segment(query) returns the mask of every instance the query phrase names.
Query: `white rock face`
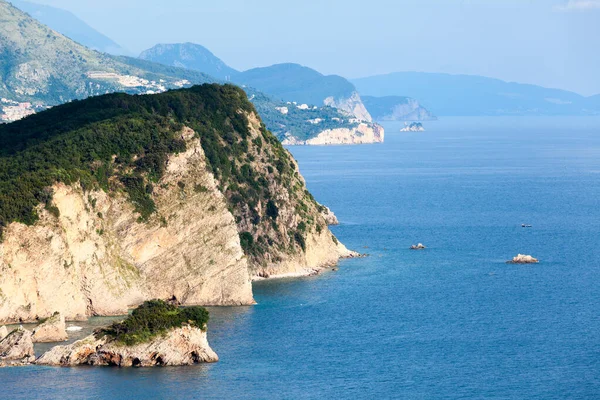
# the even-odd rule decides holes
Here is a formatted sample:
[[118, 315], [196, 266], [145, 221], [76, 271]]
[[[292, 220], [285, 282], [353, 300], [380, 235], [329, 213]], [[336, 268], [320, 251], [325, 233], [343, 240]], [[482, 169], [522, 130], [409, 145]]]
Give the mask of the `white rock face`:
[[400, 130], [402, 132], [424, 132], [425, 130], [422, 124], [417, 122], [416, 122], [409, 124], [405, 123], [405, 127]]
[[32, 334], [30, 331], [26, 330], [21, 327], [8, 334], [4, 339], [0, 341], [0, 367], [5, 366], [12, 366], [27, 365], [35, 360], [35, 356], [32, 339]]
[[254, 303], [247, 261], [241, 248], [236, 224], [212, 174], [207, 169], [205, 158], [199, 139], [195, 138], [191, 129], [182, 133], [188, 142], [187, 151], [170, 157], [166, 173], [156, 186], [153, 197], [158, 211], [147, 224], [138, 222], [138, 215], [124, 195], [106, 193], [102, 191], [84, 194], [80, 188], [57, 183], [54, 187], [53, 203], [61, 211], [58, 219], [40, 207], [40, 221], [32, 226], [12, 222], [5, 230], [4, 240], [0, 245], [0, 322], [29, 321], [49, 317], [57, 310], [68, 320], [80, 320], [93, 315], [124, 315], [129, 308], [149, 299], [175, 297], [183, 305], [248, 305]]
[[308, 140], [302, 141], [290, 136], [282, 142], [285, 145], [328, 145], [351, 144], [359, 144], [380, 143], [384, 143], [385, 132], [384, 128], [377, 124], [371, 123], [359, 123], [357, 127], [353, 128], [341, 128], [325, 130], [315, 137]]
[[508, 263], [517, 264], [524, 264], [539, 263], [539, 260], [529, 255], [527, 255], [519, 254], [510, 261], [508, 261]]
[[66, 330], [66, 325], [64, 316], [60, 313], [56, 313], [39, 325], [34, 330], [32, 339], [34, 343], [50, 343], [64, 341], [68, 340], [68, 336]]
[[349, 98], [345, 98], [337, 99], [332, 96], [325, 99], [324, 101], [324, 105], [336, 108], [349, 114], [354, 115], [357, 119], [361, 121], [372, 122], [372, 118], [363, 103], [358, 92], [354, 91]]
[[0, 341], [4, 339], [7, 335], [8, 337], [8, 330], [6, 326], [2, 326], [1, 328], [0, 326]]
[[218, 361], [218, 357], [208, 344], [206, 331], [195, 327], [186, 326], [172, 330], [165, 336], [159, 336], [149, 342], [132, 346], [127, 346], [116, 342], [107, 337], [96, 339], [93, 335], [67, 346], [57, 346], [41, 356], [35, 363], [39, 365], [60, 366], [92, 365], [99, 366], [140, 367], [167, 366], [176, 366], [191, 365], [199, 363], [209, 363]]
[[328, 226], [339, 225], [339, 222], [336, 216], [333, 212], [329, 207], [324, 207], [324, 209], [322, 212], [322, 214]]

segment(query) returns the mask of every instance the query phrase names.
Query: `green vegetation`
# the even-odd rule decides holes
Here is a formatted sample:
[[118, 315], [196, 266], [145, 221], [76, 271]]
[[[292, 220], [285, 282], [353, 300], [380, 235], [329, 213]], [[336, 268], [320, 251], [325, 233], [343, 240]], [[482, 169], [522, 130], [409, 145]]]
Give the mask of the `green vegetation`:
[[[15, 221], [33, 225], [38, 219], [37, 207], [41, 204], [57, 218], [60, 211], [53, 205], [51, 188], [54, 183], [79, 184], [85, 193], [91, 211], [95, 210], [96, 200], [89, 192], [95, 190], [125, 194], [136, 208], [140, 223], [154, 220], [162, 226], [168, 225], [165, 216], [157, 215], [153, 197], [154, 189], [165, 172], [168, 155], [186, 150], [186, 145], [180, 134], [184, 126], [191, 128], [199, 135], [209, 168], [213, 173], [241, 232], [240, 240], [245, 253], [256, 261], [262, 262], [275, 246], [282, 251], [291, 243], [298, 249], [305, 249], [304, 236], [316, 228], [315, 216], [319, 206], [306, 189], [291, 155], [262, 124], [257, 131], [251, 131], [247, 115], [256, 111], [243, 90], [233, 85], [208, 84], [149, 96], [134, 96], [123, 94], [112, 94], [64, 104], [12, 124], [0, 125], [0, 230]], [[208, 192], [208, 188], [202, 185], [194, 185], [190, 189], [197, 193]], [[188, 190], [183, 182], [178, 182], [177, 189]], [[290, 230], [299, 231], [298, 237], [287, 235]], [[287, 192], [285, 201], [278, 200], [282, 192]], [[281, 222], [283, 214], [289, 219]]]
[[[245, 88], [245, 90], [252, 99], [254, 105], [266, 124], [268, 129], [274, 133], [280, 140], [284, 140], [287, 133], [301, 140], [306, 140], [314, 137], [323, 131], [328, 129], [345, 128], [352, 128], [358, 125], [355, 123], [351, 123], [349, 117], [333, 107], [322, 106], [315, 109], [301, 110], [292, 104], [276, 100], [266, 95], [251, 88]], [[276, 107], [288, 107], [288, 114], [282, 114]], [[315, 120], [321, 118], [321, 122], [317, 124], [310, 123], [309, 120]]]
[[100, 338], [106, 335], [125, 345], [133, 345], [147, 342], [160, 335], [164, 334], [174, 328], [179, 328], [187, 324], [197, 327], [204, 330], [209, 319], [209, 313], [204, 307], [197, 307], [180, 308], [160, 300], [152, 300], [145, 302], [131, 313], [124, 321], [114, 323], [108, 327], [96, 331], [96, 337]]

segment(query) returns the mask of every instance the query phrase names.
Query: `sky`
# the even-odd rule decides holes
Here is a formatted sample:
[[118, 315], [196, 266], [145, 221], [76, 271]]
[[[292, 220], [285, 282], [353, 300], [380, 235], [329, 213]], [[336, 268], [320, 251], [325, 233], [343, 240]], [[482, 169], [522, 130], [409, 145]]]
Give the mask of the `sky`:
[[242, 70], [284, 62], [296, 62], [316, 69], [325, 74], [337, 74], [351, 78], [401, 71], [416, 71], [479, 75], [570, 90], [586, 95], [600, 94], [600, 0], [296, 0], [64, 0], [28, 0], [68, 10], [136, 55], [158, 43], [192, 42], [204, 45], [234, 68]]

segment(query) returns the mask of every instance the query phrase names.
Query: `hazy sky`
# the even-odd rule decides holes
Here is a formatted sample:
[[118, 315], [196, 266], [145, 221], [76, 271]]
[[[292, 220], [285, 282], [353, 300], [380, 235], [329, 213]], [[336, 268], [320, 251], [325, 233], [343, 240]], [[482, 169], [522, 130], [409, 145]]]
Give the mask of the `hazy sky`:
[[283, 62], [296, 62], [315, 68], [324, 73], [335, 73], [351, 78], [398, 71], [419, 71], [475, 74], [572, 90], [587, 95], [600, 93], [600, 0], [301, 0], [295, 1], [269, 0], [29, 0], [70, 10], [92, 26], [136, 54], [158, 43], [193, 42], [206, 46], [234, 68], [243, 69]]

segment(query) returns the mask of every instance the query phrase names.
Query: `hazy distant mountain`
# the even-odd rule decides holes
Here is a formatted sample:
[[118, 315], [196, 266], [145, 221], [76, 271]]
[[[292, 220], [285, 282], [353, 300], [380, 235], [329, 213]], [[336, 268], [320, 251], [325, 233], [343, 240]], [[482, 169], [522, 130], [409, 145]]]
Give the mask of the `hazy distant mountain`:
[[310, 68], [295, 64], [287, 63], [252, 69], [235, 75], [231, 78], [238, 83], [256, 88], [268, 94], [287, 101], [319, 106], [328, 105], [337, 108], [355, 116], [360, 119], [370, 121], [371, 117], [362, 102], [353, 84], [341, 76], [333, 75], [326, 76]]
[[[49, 107], [77, 99], [114, 92], [141, 94], [161, 92], [169, 89], [209, 82], [217, 82], [218, 79], [197, 71], [160, 64], [141, 59], [122, 56], [114, 56], [92, 50], [52, 30], [4, 0], [0, 0], [0, 122], [12, 122]], [[364, 141], [368, 138], [365, 133], [377, 131], [374, 126], [356, 122], [350, 117], [331, 107], [296, 107], [271, 98], [251, 88], [246, 88], [247, 93], [263, 117], [266, 125], [282, 140], [301, 142], [314, 138], [324, 132], [339, 138], [341, 132], [347, 134], [339, 140]], [[372, 139], [383, 140], [383, 132], [377, 129], [378, 137]]]
[[199, 71], [218, 78], [226, 80], [233, 75], [239, 72], [230, 67], [206, 48], [200, 45], [191, 43], [182, 43], [180, 44], [159, 44], [141, 53], [139, 58], [167, 65]]
[[423, 121], [437, 119], [432, 113], [421, 105], [418, 101], [412, 98], [400, 96], [388, 96], [382, 97], [362, 96], [363, 102], [372, 116], [377, 121]]
[[38, 109], [63, 103], [75, 99], [117, 91], [137, 94], [159, 92], [196, 83], [212, 82], [216, 79], [198, 72], [170, 67], [121, 56], [113, 56], [89, 49], [54, 31], [3, 0], [0, 0], [0, 108], [0, 120], [8, 121], [18, 119]]
[[95, 30], [69, 11], [49, 6], [32, 3], [20, 0], [9, 0], [14, 6], [26, 12], [39, 21], [54, 30], [92, 49], [116, 55], [128, 55], [130, 52], [123, 48], [112, 40], [101, 33]]
[[442, 116], [546, 115], [600, 115], [600, 106], [599, 102], [572, 92], [556, 89], [550, 89], [532, 85], [505, 82], [501, 80], [477, 76], [408, 72], [401, 72], [352, 80], [362, 95], [369, 96], [407, 96], [417, 99], [425, 107], [437, 115]]

